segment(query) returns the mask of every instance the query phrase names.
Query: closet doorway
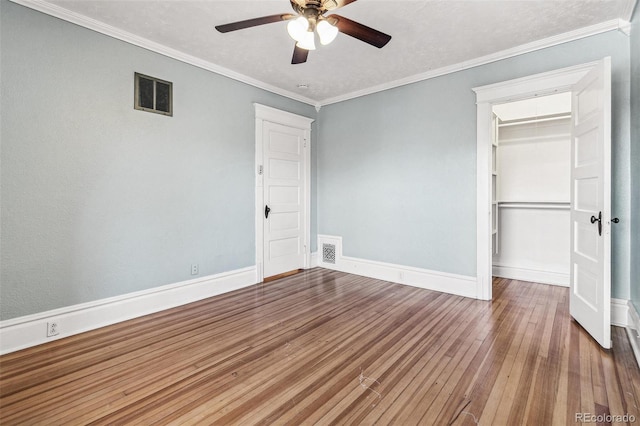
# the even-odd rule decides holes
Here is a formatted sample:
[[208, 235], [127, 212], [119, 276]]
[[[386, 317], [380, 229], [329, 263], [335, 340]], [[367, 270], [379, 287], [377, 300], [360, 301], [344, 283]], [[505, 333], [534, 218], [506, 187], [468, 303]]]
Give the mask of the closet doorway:
[[493, 231], [499, 222], [495, 222], [493, 210], [499, 200], [494, 195], [492, 165], [493, 133], [495, 120], [492, 107], [502, 104], [571, 91], [571, 104], [570, 205], [570, 280], [570, 314], [604, 348], [611, 348], [611, 224], [618, 220], [611, 217], [611, 57], [606, 57], [599, 61], [475, 88], [477, 108], [477, 164], [476, 173], [477, 195], [477, 283], [478, 299], [492, 299]]
[[499, 277], [568, 287], [570, 275], [570, 205], [571, 110], [571, 92], [556, 94], [500, 104], [493, 106], [492, 177], [492, 235], [491, 239], [493, 275]]

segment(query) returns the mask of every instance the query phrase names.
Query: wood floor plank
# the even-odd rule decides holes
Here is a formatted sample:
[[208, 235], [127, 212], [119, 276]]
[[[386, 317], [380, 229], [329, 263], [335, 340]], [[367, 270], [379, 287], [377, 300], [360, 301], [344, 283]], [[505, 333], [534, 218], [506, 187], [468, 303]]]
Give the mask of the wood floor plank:
[[[353, 353], [358, 357], [351, 357], [351, 363], [346, 366], [349, 373], [341, 379], [344, 386], [340, 385], [340, 381], [332, 381], [333, 383], [325, 383], [320, 391], [331, 398], [321, 405], [333, 405], [332, 410], [336, 419], [344, 416], [344, 409], [353, 403], [360, 401], [359, 396], [364, 395], [368, 397], [372, 392], [360, 386], [359, 378], [367, 371], [367, 377], [372, 374], [371, 371], [375, 371], [377, 361], [382, 358], [393, 362], [395, 353], [389, 352], [391, 350], [395, 352], [400, 347], [415, 340], [415, 334], [421, 330], [429, 327], [428, 323], [439, 309], [446, 309], [449, 302], [442, 304], [437, 298], [432, 306], [426, 305], [419, 307], [421, 311], [430, 312], [424, 316], [409, 313], [410, 320], [397, 327], [397, 333], [389, 334], [387, 330], [374, 331], [369, 335], [370, 341], [374, 342], [372, 346], [361, 349]], [[355, 399], [338, 398], [339, 402], [335, 402], [335, 396], [340, 394], [342, 390], [355, 389], [355, 393], [347, 392], [345, 393]], [[322, 399], [313, 398], [314, 401], [309, 408], [321, 408], [317, 403], [322, 403]], [[375, 374], [375, 380], [385, 380], [381, 375]], [[368, 383], [373, 390], [376, 386], [372, 381]], [[314, 397], [306, 392], [301, 396]], [[315, 418], [312, 413], [309, 418], [310, 422]], [[389, 339], [393, 339], [393, 344], [389, 345]], [[354, 383], [353, 387], [348, 386], [349, 382]], [[415, 321], [426, 321], [421, 323]], [[337, 374], [337, 371], [330, 374]]]
[[[316, 400], [312, 406], [317, 410], [308, 417], [309, 422], [319, 422], [323, 416], [342, 415], [344, 410], [359, 396], [367, 398], [372, 395], [376, 397], [382, 396], [383, 387], [392, 386], [394, 378], [388, 374], [400, 370], [414, 359], [416, 352], [427, 351], [429, 346], [434, 347], [439, 336], [433, 334], [429, 336], [428, 330], [433, 329], [439, 318], [439, 314], [444, 314], [461, 301], [451, 299], [443, 302], [439, 299], [435, 299], [431, 309], [432, 315], [425, 316], [423, 323], [418, 324], [406, 333], [396, 347], [391, 348], [394, 352], [388, 357], [379, 357], [370, 364], [359, 365], [360, 370], [358, 374], [351, 378], [354, 386], [341, 389], [335, 388], [329, 384], [325, 385], [326, 391], [331, 397], [326, 405], [334, 405], [330, 412], [326, 413]], [[299, 416], [291, 420], [295, 422], [304, 419]], [[352, 399], [346, 399], [348, 394]], [[377, 363], [382, 361], [383, 365]]]
[[[512, 304], [508, 304], [505, 310], [499, 315], [493, 317], [490, 323], [498, 325], [490, 328], [490, 333], [485, 336], [479, 349], [467, 367], [461, 379], [435, 420], [436, 424], [448, 424], [460, 416], [461, 412], [468, 413], [473, 417], [477, 416], [484, 406], [479, 395], [484, 387], [487, 395], [491, 392], [494, 381], [493, 377], [494, 371], [498, 371], [506, 353], [505, 344], [510, 338], [500, 336], [511, 336], [514, 329], [517, 325], [519, 320], [518, 311]], [[471, 413], [468, 406], [474, 403], [475, 398], [476, 404]], [[500, 296], [505, 297], [506, 292]]]
[[474, 309], [465, 309], [467, 314], [456, 318], [446, 334], [440, 334], [437, 339], [433, 340], [428, 337], [421, 341], [419, 346], [413, 347], [408, 356], [402, 356], [401, 361], [389, 369], [387, 376], [382, 378], [385, 386], [385, 391], [378, 405], [379, 409], [367, 415], [364, 419], [357, 418], [365, 424], [389, 424], [408, 406], [408, 402], [412, 397], [412, 390], [418, 388], [424, 377], [438, 370], [437, 366], [445, 357], [449, 358], [453, 356], [452, 351], [462, 347], [458, 343], [461, 338], [466, 342], [469, 335], [478, 335], [485, 322], [480, 321], [475, 322], [478, 312], [478, 306]]
[[[411, 408], [410, 398], [414, 395], [413, 390], [425, 385], [424, 381], [429, 379], [439, 370], [438, 365], [445, 365], [451, 358], [447, 353], [451, 345], [453, 345], [457, 336], [456, 329], [451, 327], [451, 334], [447, 336], [437, 333], [421, 334], [408, 350], [399, 353], [398, 362], [393, 365], [382, 374], [373, 376], [384, 384], [381, 394], [385, 398], [380, 403], [380, 408], [377, 413], [388, 409], [387, 401], [404, 412]], [[434, 318], [432, 323], [428, 324], [424, 329], [428, 330], [438, 324], [439, 318]], [[410, 380], [402, 384], [398, 383], [406, 378]], [[444, 315], [448, 315], [452, 312], [448, 310]]]
[[523, 340], [525, 340], [528, 318], [533, 312], [531, 309], [530, 312], [524, 314], [518, 328], [515, 332], [509, 346], [508, 351], [502, 364], [496, 380], [492, 388], [487, 401], [480, 416], [490, 424], [496, 424], [495, 417], [499, 408], [502, 408], [501, 413], [506, 415], [513, 402], [513, 389], [519, 382], [520, 371], [513, 366], [516, 364], [516, 357], [522, 353], [520, 349]]
[[[271, 379], [275, 381], [268, 392], [278, 391], [286, 392], [289, 387], [295, 392], [297, 401], [303, 401], [306, 396], [319, 391], [322, 385], [327, 381], [323, 374], [317, 375], [313, 374], [314, 369], [322, 362], [325, 373], [331, 367], [330, 373], [331, 377], [337, 372], [350, 368], [336, 357], [331, 357], [337, 352], [362, 354], [367, 349], [359, 347], [356, 340], [362, 335], [375, 333], [376, 328], [381, 328], [388, 317], [382, 310], [376, 316], [369, 318], [364, 317], [365, 321], [344, 334], [328, 339], [338, 342], [336, 347], [326, 353], [327, 356], [302, 365], [296, 369], [292, 364], [287, 367], [298, 378], [276, 376]], [[245, 395], [242, 401], [237, 402], [249, 405], [255, 410], [256, 398], [260, 400], [264, 399], [263, 395], [257, 396]], [[302, 344], [295, 344], [294, 349], [297, 355], [302, 355], [304, 360], [304, 354], [299, 352], [303, 349], [317, 352], [319, 348], [311, 348]], [[272, 412], [273, 406], [266, 410], [271, 412], [265, 415], [267, 419], [276, 417], [276, 413]], [[246, 407], [241, 405], [237, 407], [237, 414], [247, 413]], [[414, 296], [409, 294], [402, 302], [406, 302]], [[295, 387], [291, 386], [292, 380], [296, 383]], [[289, 409], [289, 404], [285, 404], [284, 408]], [[348, 323], [354, 323], [351, 318]], [[327, 342], [325, 338], [325, 342], [320, 342], [321, 345]]]
[[620, 396], [623, 404], [624, 412], [634, 415], [636, 419], [640, 419], [640, 371], [637, 367], [636, 361], [628, 339], [625, 339], [626, 333], [623, 329], [614, 327], [612, 335], [616, 337], [613, 338], [613, 351], [617, 356], [612, 360], [615, 366], [617, 378], [618, 390], [612, 389], [615, 394]]
[[[534, 287], [522, 287], [522, 292], [515, 293], [512, 289], [507, 289], [503, 292], [502, 297], [512, 295], [513, 299], [509, 299], [510, 303], [510, 310], [506, 312], [506, 320], [500, 327], [492, 329], [493, 334], [483, 341], [483, 347], [479, 350], [476, 359], [477, 364], [472, 362], [472, 368], [467, 375], [464, 395], [459, 395], [457, 401], [452, 400], [448, 410], [444, 410], [437, 420], [445, 421], [460, 413], [454, 410], [462, 400], [469, 401], [464, 411], [471, 418], [477, 418], [482, 411], [492, 391], [507, 354], [515, 336], [517, 336], [519, 327], [523, 320], [527, 323], [535, 305]], [[474, 372], [473, 379], [469, 379]], [[504, 414], [509, 413], [506, 409]]]
[[[286, 341], [294, 339], [299, 335], [304, 335], [307, 331], [327, 322], [333, 318], [322, 312], [315, 317], [315, 321], [308, 321], [287, 334], [278, 334], [279, 338], [270, 338], [268, 344], [261, 346], [259, 341], [254, 343], [257, 349], [233, 361], [232, 365], [217, 366], [210, 372], [212, 366], [206, 365], [201, 366], [206, 370], [205, 378], [200, 374], [194, 375], [177, 385], [173, 385], [154, 394], [145, 396], [145, 407], [130, 407], [115, 413], [106, 420], [111, 421], [126, 421], [130, 415], [137, 416], [144, 410], [146, 417], [153, 417], [158, 410], [163, 410], [168, 406], [173, 405], [180, 400], [184, 400], [187, 407], [194, 405], [193, 398], [197, 401], [206, 399], [207, 395], [202, 395], [201, 389], [204, 378], [207, 387], [214, 386], [219, 390], [227, 389], [230, 385], [237, 381], [227, 382], [228, 374], [237, 373], [239, 377], [254, 377], [254, 370], [264, 369], [259, 366], [254, 368], [256, 362], [269, 360], [269, 357], [273, 356], [280, 347], [285, 345]], [[246, 378], [243, 382], [246, 394], [247, 383]], [[229, 410], [228, 400], [223, 410]], [[176, 388], [182, 389], [176, 396]], [[351, 307], [359, 305], [351, 304], [347, 305]], [[223, 367], [222, 372], [216, 371]], [[336, 310], [331, 306], [331, 311]]]
[[[564, 381], [561, 372], [564, 366], [562, 355], [563, 346], [562, 342], [566, 335], [565, 331], [568, 318], [565, 312], [557, 308], [561, 301], [557, 292], [553, 292], [554, 302], [550, 307], [547, 317], [551, 319], [547, 324], [551, 323], [550, 332], [543, 337], [543, 342], [547, 342], [541, 347], [540, 358], [540, 365], [535, 374], [535, 384], [532, 388], [534, 397], [530, 409], [526, 415], [529, 423], [554, 424], [554, 406], [557, 402], [566, 401], [566, 377]], [[559, 389], [557, 394], [548, 392], [548, 389]]]
[[530, 331], [526, 334], [531, 337], [527, 339], [528, 345], [521, 363], [518, 367], [521, 373], [519, 386], [515, 390], [514, 400], [507, 424], [515, 424], [521, 421], [526, 415], [526, 409], [529, 398], [532, 394], [531, 386], [535, 370], [538, 360], [538, 353], [544, 327], [544, 323], [543, 318], [547, 311], [545, 306], [537, 304], [531, 317], [535, 321], [529, 323], [531, 326]]
[[[583, 333], [580, 333], [578, 353], [579, 353], [580, 369], [580, 387], [579, 385], [581, 400], [580, 412], [585, 413], [595, 413], [595, 403], [593, 383], [592, 381], [594, 377], [593, 371], [595, 367], [595, 362], [591, 362], [591, 341], [589, 336]], [[589, 378], [589, 380], [585, 380], [585, 378]]]
[[480, 301], [318, 268], [261, 284], [0, 357], [0, 423], [4, 425], [151, 424], [297, 425], [314, 424], [410, 425], [545, 424], [560, 425], [574, 423], [576, 413], [640, 416], [640, 372], [624, 330], [612, 328], [613, 349], [604, 351], [568, 314], [568, 289], [499, 278], [493, 279], [494, 301]]

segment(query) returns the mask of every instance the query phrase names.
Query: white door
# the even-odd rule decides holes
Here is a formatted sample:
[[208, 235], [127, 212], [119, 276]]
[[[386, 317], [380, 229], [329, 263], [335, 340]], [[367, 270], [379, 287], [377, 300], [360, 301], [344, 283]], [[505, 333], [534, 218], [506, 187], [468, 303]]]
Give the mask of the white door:
[[263, 270], [264, 278], [303, 268], [305, 260], [304, 233], [304, 225], [305, 206], [303, 193], [305, 189], [304, 180], [305, 172], [304, 168], [305, 130], [265, 121], [263, 125], [263, 159], [264, 171], [263, 192], [264, 208]]
[[611, 287], [610, 264], [610, 244], [611, 132], [610, 126], [611, 112], [611, 69], [610, 58], [605, 58], [578, 82], [572, 90], [572, 110], [571, 197], [571, 233], [570, 312], [572, 316], [604, 348], [611, 348], [610, 323], [610, 295]]

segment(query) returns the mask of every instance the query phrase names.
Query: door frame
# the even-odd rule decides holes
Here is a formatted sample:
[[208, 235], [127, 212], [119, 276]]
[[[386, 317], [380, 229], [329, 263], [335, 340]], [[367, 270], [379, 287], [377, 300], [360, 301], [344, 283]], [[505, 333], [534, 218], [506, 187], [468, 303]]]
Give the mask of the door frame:
[[477, 187], [476, 220], [477, 231], [476, 236], [476, 298], [483, 300], [492, 300], [492, 294], [491, 203], [491, 151], [492, 139], [491, 118], [493, 105], [522, 100], [531, 98], [569, 91], [586, 73], [601, 61], [596, 61], [583, 64], [483, 86], [476, 87], [472, 89], [476, 94], [477, 114], [477, 146], [476, 183]]
[[304, 130], [303, 181], [303, 211], [302, 220], [304, 252], [304, 263], [303, 268], [308, 269], [310, 265], [310, 180], [311, 123], [314, 119], [284, 111], [254, 102], [255, 114], [255, 231], [256, 273], [256, 282], [262, 282], [264, 278], [264, 246], [264, 206], [263, 161], [264, 156], [263, 147], [263, 122], [271, 122]]

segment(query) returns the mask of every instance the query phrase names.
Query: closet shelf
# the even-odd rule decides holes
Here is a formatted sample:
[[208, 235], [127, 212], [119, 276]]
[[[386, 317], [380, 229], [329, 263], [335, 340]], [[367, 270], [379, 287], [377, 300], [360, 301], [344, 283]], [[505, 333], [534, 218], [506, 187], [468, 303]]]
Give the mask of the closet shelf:
[[570, 209], [571, 204], [570, 201], [506, 201], [502, 200], [497, 202], [499, 208], [518, 208], [541, 209]]

